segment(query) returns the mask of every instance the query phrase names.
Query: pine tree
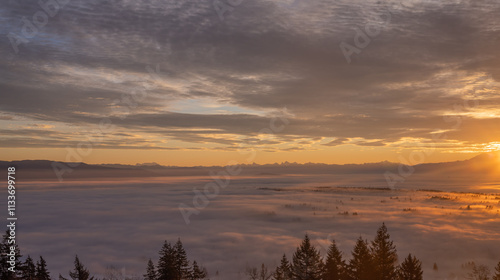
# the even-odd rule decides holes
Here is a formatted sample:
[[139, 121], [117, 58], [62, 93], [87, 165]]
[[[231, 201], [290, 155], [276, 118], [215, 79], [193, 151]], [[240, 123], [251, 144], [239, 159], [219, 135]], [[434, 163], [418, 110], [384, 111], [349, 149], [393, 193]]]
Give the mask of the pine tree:
[[47, 269], [47, 265], [45, 260], [44, 260], [42, 256], [40, 256], [40, 260], [37, 262], [36, 267], [36, 278], [39, 280], [49, 280], [51, 279], [49, 274], [50, 274]]
[[160, 257], [157, 266], [157, 272], [158, 280], [175, 280], [177, 275], [176, 264], [176, 253], [175, 249], [169, 242], [165, 241], [159, 253]]
[[181, 280], [186, 279], [189, 275], [190, 270], [189, 263], [185, 249], [184, 249], [181, 241], [180, 238], [179, 238], [174, 247], [175, 255], [176, 280]]
[[281, 260], [280, 266], [277, 267], [273, 275], [274, 280], [291, 280], [292, 278], [292, 274], [291, 267], [290, 263], [286, 257], [286, 255], [284, 254]]
[[75, 257], [74, 266], [75, 264], [74, 271], [69, 272], [70, 277], [74, 280], [93, 280], [94, 278], [95, 277], [90, 277], [90, 274], [88, 270], [80, 261], [77, 255]]
[[28, 256], [24, 263], [22, 267], [21, 274], [21, 278], [25, 280], [32, 280], [36, 279], [36, 268], [32, 258], [28, 255]]
[[336, 244], [334, 239], [329, 247], [325, 262], [323, 280], [343, 280], [345, 276], [345, 272], [346, 266], [345, 262], [342, 258], [342, 252], [338, 249]]
[[500, 261], [495, 268], [495, 274], [492, 278], [492, 280], [500, 280]]
[[359, 237], [354, 248], [352, 252], [352, 258], [349, 263], [348, 267], [348, 271], [349, 279], [356, 280], [373, 280], [374, 270], [373, 258], [368, 247], [368, 242]]
[[311, 245], [310, 241], [308, 236], [306, 235], [300, 246], [297, 249], [293, 256], [292, 273], [292, 279], [297, 280], [320, 280], [322, 275], [323, 265], [319, 252], [315, 247]]
[[[20, 276], [20, 272], [22, 265], [20, 259], [23, 256], [20, 254], [20, 250], [17, 244], [9, 244], [9, 240], [10, 234], [8, 229], [3, 236], [2, 242], [0, 245], [0, 280], [10, 280]], [[15, 265], [15, 273], [8, 269], [11, 267], [10, 261], [12, 257], [14, 259], [13, 261]], [[14, 247], [14, 256], [9, 256], [11, 252], [11, 247]]]
[[197, 280], [204, 279], [207, 277], [207, 273], [205, 268], [199, 267], [196, 261], [193, 261], [193, 263], [189, 279], [192, 280]]
[[157, 280], [157, 276], [154, 265], [151, 259], [149, 259], [147, 266], [147, 271], [145, 275], [142, 276], [144, 276], [144, 280]]
[[384, 222], [381, 227], [378, 229], [377, 234], [374, 240], [371, 247], [372, 255], [374, 260], [375, 268], [375, 274], [373, 278], [375, 280], [392, 280], [396, 278], [396, 264], [398, 259], [396, 249], [393, 243], [390, 239], [390, 236], [387, 231], [387, 228]]
[[398, 278], [400, 280], [423, 280], [423, 277], [422, 264], [420, 260], [410, 254], [409, 254], [407, 258], [403, 261], [397, 270]]

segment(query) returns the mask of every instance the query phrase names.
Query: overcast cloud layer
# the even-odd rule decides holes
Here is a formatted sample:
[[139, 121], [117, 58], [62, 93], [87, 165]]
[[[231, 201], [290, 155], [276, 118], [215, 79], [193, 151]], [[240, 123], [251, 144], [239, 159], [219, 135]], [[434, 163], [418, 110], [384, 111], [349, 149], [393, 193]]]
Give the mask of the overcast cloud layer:
[[[48, 17], [46, 25], [27, 37], [28, 26], [42, 9], [36, 1], [8, 0], [0, 8], [0, 58], [0, 122], [3, 147], [64, 147], [85, 139], [87, 131], [104, 119], [110, 120], [118, 129], [105, 135], [98, 148], [196, 149], [233, 149], [239, 145], [256, 143], [258, 132], [277, 116], [288, 119], [289, 125], [271, 140], [257, 143], [267, 150], [290, 150], [303, 148], [305, 144], [326, 148], [349, 143], [362, 146], [410, 146], [432, 140], [435, 129], [445, 129], [447, 140], [440, 140], [446, 149], [472, 150], [495, 143], [500, 136], [499, 55], [500, 4], [495, 1], [351, 1], [244, 1], [232, 7], [222, 1], [166, 1], [72, 0]], [[132, 94], [140, 88], [144, 98], [133, 99]], [[346, 58], [340, 46], [348, 47], [353, 53]], [[371, 36], [368, 42], [361, 39], [360, 31]], [[215, 6], [229, 10], [220, 15]]]

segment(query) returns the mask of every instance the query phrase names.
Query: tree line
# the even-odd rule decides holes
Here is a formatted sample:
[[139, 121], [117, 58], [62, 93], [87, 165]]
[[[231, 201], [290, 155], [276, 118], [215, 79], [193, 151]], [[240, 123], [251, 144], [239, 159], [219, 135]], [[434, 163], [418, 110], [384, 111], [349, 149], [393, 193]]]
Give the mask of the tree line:
[[[319, 250], [312, 244], [307, 234], [292, 256], [290, 261], [284, 253], [279, 264], [272, 272], [263, 263], [260, 268], [248, 268], [246, 274], [250, 280], [423, 280], [422, 262], [410, 253], [398, 266], [398, 257], [396, 247], [391, 239], [386, 226], [383, 224], [378, 230], [373, 241], [369, 242], [361, 237], [358, 238], [352, 252], [350, 260], [345, 260], [334, 239], [330, 244], [326, 256], [321, 258]], [[159, 252], [159, 258], [156, 266], [150, 258], [146, 266], [146, 272], [143, 276], [143, 280], [195, 280], [210, 279], [207, 270], [195, 261], [189, 261], [186, 252], [180, 239], [174, 244], [165, 241]], [[19, 248], [15, 244], [15, 256], [11, 257], [6, 254], [11, 251], [8, 241], [8, 233], [6, 233], [0, 246], [0, 280], [52, 280], [46, 262], [41, 255], [36, 262], [29, 256], [22, 262]], [[473, 280], [500, 280], [500, 261], [491, 277], [489, 268], [483, 265], [467, 264], [471, 268], [467, 278]], [[92, 275], [76, 255], [75, 257], [74, 266], [67, 279], [59, 273], [58, 280], [100, 280]], [[9, 261], [14, 261], [18, 269], [14, 272], [7, 270], [10, 266]], [[115, 277], [105, 277], [101, 280], [107, 280], [120, 279]]]
[[253, 270], [248, 271], [249, 278], [253, 280], [359, 280], [423, 280], [423, 273], [421, 261], [409, 254], [401, 264], [397, 265], [398, 261], [398, 257], [396, 248], [391, 239], [386, 226], [384, 224], [378, 229], [374, 240], [369, 243], [361, 237], [358, 238], [352, 252], [352, 258], [348, 261], [345, 260], [334, 239], [329, 246], [326, 257], [322, 258], [318, 249], [313, 246], [307, 234], [294, 253], [290, 262], [284, 254], [279, 265], [274, 272], [267, 274], [263, 273], [264, 265], [261, 268], [260, 273]]
[[[322, 258], [318, 249], [313, 246], [307, 234], [294, 253], [290, 261], [284, 253], [278, 266], [274, 271], [269, 271], [265, 264], [262, 264], [260, 270], [256, 268], [248, 268], [246, 272], [250, 280], [423, 280], [422, 262], [410, 253], [399, 265], [396, 247], [391, 239], [386, 226], [383, 224], [378, 230], [373, 241], [369, 242], [361, 237], [358, 238], [352, 251], [350, 260], [345, 260], [334, 239], [330, 244], [326, 256]], [[467, 275], [467, 279], [476, 280], [500, 280], [500, 261], [495, 268], [495, 274], [490, 278], [490, 270], [485, 266], [472, 264], [470, 273]]]

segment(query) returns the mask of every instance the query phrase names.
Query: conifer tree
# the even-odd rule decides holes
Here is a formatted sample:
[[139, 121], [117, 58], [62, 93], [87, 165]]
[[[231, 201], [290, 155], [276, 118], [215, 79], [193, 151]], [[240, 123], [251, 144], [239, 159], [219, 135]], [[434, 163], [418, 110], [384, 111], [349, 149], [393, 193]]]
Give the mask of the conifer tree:
[[423, 280], [423, 274], [421, 261], [419, 260], [415, 257], [410, 254], [409, 254], [407, 258], [403, 261], [397, 270], [398, 278], [400, 280]]
[[375, 266], [375, 274], [373, 278], [375, 280], [394, 280], [396, 277], [396, 264], [398, 259], [396, 249], [393, 243], [390, 239], [390, 236], [387, 231], [387, 228], [384, 222], [378, 230], [375, 238], [372, 242], [371, 251], [373, 258]]
[[199, 267], [196, 261], [193, 261], [193, 263], [189, 279], [192, 280], [197, 280], [204, 279], [207, 277], [207, 273], [205, 268]]
[[370, 251], [368, 247], [368, 242], [359, 237], [354, 248], [352, 252], [352, 258], [349, 263], [348, 267], [348, 271], [349, 279], [354, 280], [373, 280], [374, 272], [374, 268], [373, 259], [371, 255]]
[[495, 274], [492, 278], [492, 280], [500, 280], [500, 261], [495, 268]]
[[334, 239], [329, 247], [325, 262], [323, 280], [341, 280], [345, 279], [345, 272], [346, 266], [345, 262], [342, 258], [342, 252], [338, 248]]
[[177, 275], [176, 264], [176, 253], [175, 249], [169, 242], [165, 241], [159, 253], [160, 257], [157, 266], [157, 275], [159, 280], [175, 280]]
[[88, 270], [80, 261], [77, 255], [75, 257], [74, 266], [75, 264], [74, 270], [69, 272], [70, 277], [74, 280], [93, 280], [94, 278], [95, 277], [90, 277], [90, 274]]
[[190, 270], [189, 263], [185, 249], [184, 250], [180, 237], [174, 246], [175, 256], [176, 280], [181, 280], [185, 279], [189, 276]]
[[40, 258], [36, 265], [36, 278], [39, 280], [49, 280], [51, 279], [49, 274], [50, 274], [47, 269], [47, 265], [45, 260], [44, 260], [42, 256], [40, 256]]
[[291, 266], [290, 263], [286, 257], [286, 255], [284, 254], [281, 260], [280, 266], [277, 267], [273, 275], [273, 279], [276, 280], [291, 280], [292, 278]]
[[28, 256], [24, 263], [23, 264], [21, 272], [21, 278], [25, 280], [32, 280], [36, 279], [36, 268], [32, 258], [28, 255]]
[[147, 270], [145, 275], [142, 276], [144, 276], [144, 280], [157, 280], [157, 276], [154, 265], [151, 259], [149, 259], [147, 266]]
[[319, 252], [310, 242], [308, 235], [306, 235], [300, 246], [297, 249], [293, 256], [292, 271], [292, 279], [297, 280], [320, 280], [322, 275], [323, 265]]
[[[20, 254], [20, 250], [17, 244], [9, 244], [9, 230], [7, 230], [3, 236], [2, 242], [0, 245], [0, 280], [10, 280], [20, 276], [22, 265], [20, 258], [23, 256]], [[15, 273], [8, 269], [11, 267], [10, 260], [11, 256], [7, 255], [11, 253], [11, 247], [14, 247], [14, 257], [13, 255], [15, 266]]]

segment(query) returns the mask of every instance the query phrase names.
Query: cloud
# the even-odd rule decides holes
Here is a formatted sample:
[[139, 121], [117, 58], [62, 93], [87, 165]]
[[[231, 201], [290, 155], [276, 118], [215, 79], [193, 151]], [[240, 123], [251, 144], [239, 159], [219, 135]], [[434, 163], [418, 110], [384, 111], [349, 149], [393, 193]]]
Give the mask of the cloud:
[[[467, 1], [436, 3], [421, 1], [402, 4], [398, 2], [324, 1], [309, 2], [297, 1], [290, 6], [268, 1], [246, 1], [226, 14], [222, 22], [210, 2], [184, 1], [149, 1], [139, 4], [128, 1], [104, 1], [73, 1], [60, 10], [35, 37], [20, 45], [18, 54], [14, 54], [8, 36], [2, 36], [0, 53], [4, 61], [0, 67], [1, 113], [22, 116], [42, 124], [49, 121], [69, 124], [81, 129], [109, 116], [125, 133], [142, 126], [156, 131], [174, 128], [200, 128], [215, 129], [225, 134], [253, 136], [267, 124], [269, 114], [286, 108], [291, 123], [279, 137], [282, 142], [297, 136], [302, 138], [321, 137], [367, 139], [357, 145], [385, 145], [396, 142], [405, 137], [432, 139], [432, 130], [448, 129], [456, 123], [445, 122], [444, 116], [461, 116], [462, 123], [455, 131], [447, 134], [449, 139], [483, 145], [499, 134], [488, 135], [500, 120], [494, 110], [498, 106], [498, 66], [496, 31], [500, 25], [496, 16], [500, 9], [498, 3]], [[22, 33], [23, 17], [30, 19], [41, 8], [34, 1], [7, 2], [0, 10], [0, 16], [6, 24], [1, 27], [3, 34]], [[360, 53], [352, 56], [353, 62], [348, 64], [339, 47], [340, 42], [354, 44], [355, 28], [377, 23], [376, 18], [390, 11], [390, 20]], [[215, 138], [206, 134], [179, 130], [165, 133], [173, 139], [195, 144], [208, 140], [230, 147], [239, 141]], [[146, 98], [129, 107], [119, 100], [138, 87], [147, 92]], [[145, 66], [154, 67], [158, 64], [161, 72], [157, 80], [152, 80]], [[127, 112], [124, 120], [115, 120], [117, 106]], [[477, 100], [473, 107], [464, 105], [472, 99]], [[29, 145], [20, 141], [18, 146]], [[482, 114], [486, 110], [494, 113]]]

